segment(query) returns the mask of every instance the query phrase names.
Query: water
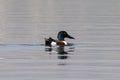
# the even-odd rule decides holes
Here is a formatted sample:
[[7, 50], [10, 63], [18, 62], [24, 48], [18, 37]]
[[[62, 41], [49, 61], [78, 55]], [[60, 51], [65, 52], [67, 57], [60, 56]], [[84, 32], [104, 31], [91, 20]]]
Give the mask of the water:
[[[0, 58], [0, 79], [3, 80], [62, 80], [100, 80], [120, 80], [120, 53], [119, 55], [120, 49], [120, 36], [119, 38], [120, 32], [120, 13], [119, 6], [120, 0], [21, 0], [23, 1], [17, 0], [0, 0]], [[73, 40], [67, 39], [65, 40], [74, 44], [73, 46], [65, 46], [64, 48], [58, 47], [49, 48], [44, 46], [44, 37], [51, 37], [56, 39], [57, 33], [62, 30], [66, 31], [72, 36], [76, 38]], [[61, 52], [64, 53], [65, 54], [61, 54]]]

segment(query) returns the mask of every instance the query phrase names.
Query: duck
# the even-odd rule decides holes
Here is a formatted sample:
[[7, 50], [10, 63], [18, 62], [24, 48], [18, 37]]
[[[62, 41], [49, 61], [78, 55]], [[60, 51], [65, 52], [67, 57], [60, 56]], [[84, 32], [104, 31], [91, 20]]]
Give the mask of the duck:
[[69, 44], [69, 42], [68, 44], [65, 40], [65, 38], [74, 39], [75, 39], [75, 38], [71, 36], [65, 31], [59, 31], [57, 36], [57, 40], [53, 39], [52, 37], [46, 38], [45, 39], [45, 46], [51, 46], [49, 47], [56, 46], [65, 46]]

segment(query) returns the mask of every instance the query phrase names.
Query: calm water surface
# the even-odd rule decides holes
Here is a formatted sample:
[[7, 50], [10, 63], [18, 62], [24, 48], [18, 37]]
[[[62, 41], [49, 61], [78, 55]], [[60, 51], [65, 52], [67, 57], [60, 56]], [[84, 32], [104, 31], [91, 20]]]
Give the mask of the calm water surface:
[[[120, 80], [120, 26], [120, 0], [21, 0], [0, 0], [0, 79], [3, 80], [62, 80], [116, 80]], [[49, 48], [44, 46], [44, 37], [51, 37], [56, 39], [57, 33], [61, 30], [64, 30], [76, 38], [73, 40], [66, 39], [65, 40], [74, 44], [73, 46], [65, 46], [64, 48], [58, 47]]]

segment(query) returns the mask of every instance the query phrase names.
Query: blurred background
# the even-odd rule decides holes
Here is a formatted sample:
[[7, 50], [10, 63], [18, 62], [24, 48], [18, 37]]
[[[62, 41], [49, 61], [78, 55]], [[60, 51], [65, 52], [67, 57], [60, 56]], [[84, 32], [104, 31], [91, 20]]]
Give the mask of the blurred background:
[[23, 1], [17, 0], [0, 0], [0, 43], [5, 43], [3, 44], [11, 43], [15, 43], [13, 44], [20, 43], [37, 43], [39, 44], [44, 43], [44, 38], [47, 37], [52, 36], [50, 37], [56, 38], [58, 31], [62, 30], [66, 30], [67, 31], [71, 34], [76, 37], [77, 40], [75, 41], [76, 43], [83, 42], [107, 42], [119, 44], [120, 26], [119, 28], [120, 22], [120, 9], [119, 11], [120, 4], [119, 0], [101, 0], [103, 1], [95, 0], [74, 0], [76, 1], [70, 0], [21, 0]]
[[[0, 0], [0, 79], [5, 80], [39, 80], [44, 78], [46, 80], [53, 80], [57, 78], [63, 79], [76, 80], [74, 79], [81, 80], [120, 80], [120, 53], [119, 55], [120, 49], [120, 0]], [[72, 36], [76, 38], [73, 40], [65, 39], [69, 42], [76, 44], [71, 47], [68, 46], [62, 51], [69, 54], [60, 56], [56, 48], [50, 49], [52, 51], [46, 51], [44, 46], [38, 44], [44, 44], [44, 38], [48, 37], [57, 38], [57, 33], [62, 30], [66, 31]]]

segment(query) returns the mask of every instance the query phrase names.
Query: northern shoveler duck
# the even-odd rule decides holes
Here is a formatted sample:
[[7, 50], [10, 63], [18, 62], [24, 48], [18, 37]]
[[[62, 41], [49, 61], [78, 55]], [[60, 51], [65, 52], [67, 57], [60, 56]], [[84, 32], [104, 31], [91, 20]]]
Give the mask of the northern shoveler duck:
[[57, 33], [59, 34], [57, 36], [58, 40], [56, 40], [50, 37], [49, 38], [45, 38], [45, 45], [47, 46], [51, 46], [49, 47], [53, 46], [57, 46], [55, 45], [61, 46], [68, 45], [68, 44], [65, 40], [65, 38], [75, 39], [75, 38], [71, 36], [65, 31], [61, 31]]

